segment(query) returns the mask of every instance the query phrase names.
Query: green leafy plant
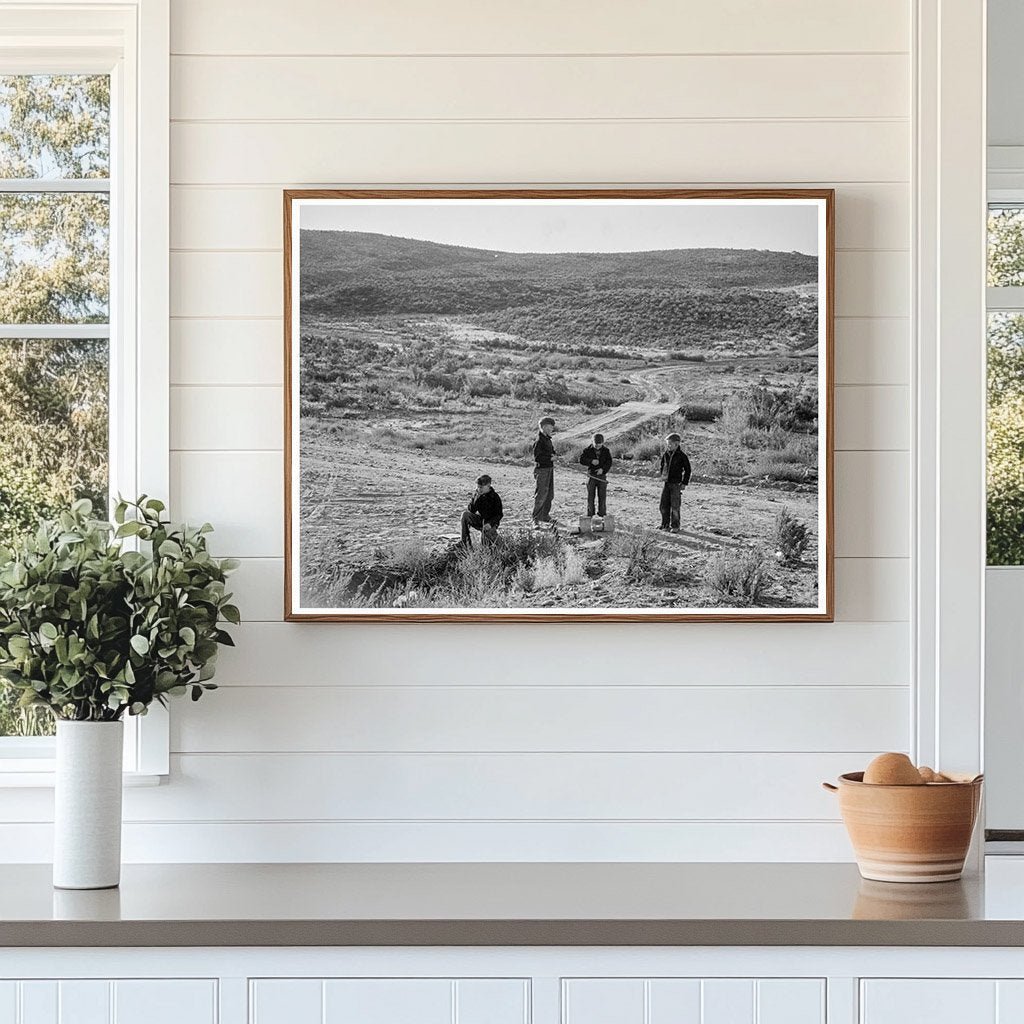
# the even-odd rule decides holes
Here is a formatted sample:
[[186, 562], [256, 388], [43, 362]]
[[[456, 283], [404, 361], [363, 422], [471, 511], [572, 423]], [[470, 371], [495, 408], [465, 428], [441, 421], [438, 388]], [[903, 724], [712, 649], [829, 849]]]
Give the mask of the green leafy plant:
[[[48, 708], [58, 718], [82, 721], [116, 721], [126, 713], [143, 715], [154, 700], [166, 706], [168, 696], [189, 693], [194, 701], [212, 684], [219, 645], [234, 645], [221, 623], [239, 623], [239, 613], [226, 590], [226, 577], [239, 563], [212, 557], [207, 549], [208, 523], [197, 528], [171, 524], [164, 516], [164, 503], [144, 496], [135, 501], [119, 501], [112, 524], [93, 518], [91, 502], [83, 499], [23, 537], [10, 549], [0, 549], [0, 678], [19, 691], [22, 708]], [[137, 538], [139, 550], [127, 549], [131, 538]]]

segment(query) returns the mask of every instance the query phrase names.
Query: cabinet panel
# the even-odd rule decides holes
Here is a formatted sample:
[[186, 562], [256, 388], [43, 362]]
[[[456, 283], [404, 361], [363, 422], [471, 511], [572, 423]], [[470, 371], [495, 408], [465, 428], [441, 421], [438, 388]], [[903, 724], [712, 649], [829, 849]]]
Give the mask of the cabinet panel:
[[644, 1009], [645, 1002], [644, 981], [640, 979], [572, 979], [563, 981], [562, 995], [564, 1024], [645, 1024]]
[[655, 979], [570, 979], [563, 982], [563, 1019], [566, 1024], [825, 1024], [825, 985], [822, 979]]
[[702, 1013], [701, 1024], [755, 1024], [754, 1011], [754, 984], [751, 980], [741, 979], [710, 979], [702, 982]]
[[211, 979], [167, 980], [142, 979], [136, 980], [62, 980], [0, 981], [0, 1024], [185, 1024], [217, 1024], [217, 982]]
[[66, 980], [58, 982], [58, 1017], [60, 1024], [107, 1024], [111, 1019], [111, 1004], [112, 982], [104, 980]]
[[217, 1024], [217, 982], [209, 979], [185, 980], [144, 980], [118, 980], [113, 988], [114, 1004], [113, 1024]]
[[258, 979], [250, 981], [250, 1024], [321, 1024], [323, 1004], [323, 982], [317, 979]]
[[450, 1024], [455, 1019], [461, 1024], [521, 1024], [528, 1019], [529, 983], [524, 979], [429, 979], [376, 978], [366, 979], [253, 979], [250, 983], [250, 1024]]
[[530, 988], [529, 983], [520, 979], [498, 980], [463, 979], [456, 982], [456, 1013], [453, 1019], [459, 1024], [523, 1024], [530, 1019], [529, 1014]]
[[661, 978], [650, 980], [648, 994], [649, 1024], [701, 1024], [701, 992], [702, 984], [699, 979], [671, 979]]
[[915, 979], [911, 980], [870, 980], [862, 982], [861, 1024], [1012, 1024], [1008, 1017], [999, 1023], [996, 1013], [996, 983], [990, 980]]
[[825, 1006], [825, 981], [816, 979], [761, 979], [756, 984], [756, 1024], [824, 1024], [826, 1019]]
[[408, 979], [346, 979], [326, 981], [324, 985], [324, 1007], [323, 1024], [452, 1024], [452, 985], [450, 981], [439, 979], [414, 980]]
[[17, 982], [11, 981], [0, 981], [0, 1024], [18, 1024], [16, 1019], [18, 994]]
[[20, 984], [20, 1015], [17, 1019], [17, 1024], [58, 1024], [59, 1018], [58, 982], [54, 981], [25, 981]]

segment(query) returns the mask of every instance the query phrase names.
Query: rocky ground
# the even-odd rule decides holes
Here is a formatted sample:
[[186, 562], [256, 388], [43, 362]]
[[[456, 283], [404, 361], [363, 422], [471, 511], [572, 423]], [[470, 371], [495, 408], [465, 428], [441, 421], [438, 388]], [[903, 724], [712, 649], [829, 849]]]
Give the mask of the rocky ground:
[[[608, 607], [705, 607], [719, 603], [705, 582], [710, 557], [721, 550], [766, 547], [770, 558], [774, 519], [783, 506], [810, 526], [812, 537], [806, 560], [797, 566], [775, 565], [762, 605], [802, 608], [816, 603], [816, 497], [813, 488], [792, 489], [748, 483], [704, 483], [696, 480], [683, 492], [681, 533], [671, 536], [658, 532], [660, 484], [655, 465], [614, 469], [609, 479], [608, 510], [615, 517], [618, 536], [649, 536], [653, 569], [649, 578], [637, 581], [627, 578], [622, 541], [576, 534], [579, 517], [586, 512], [585, 471], [575, 462], [580, 444], [566, 441], [556, 471], [554, 515], [567, 542], [577, 549], [587, 571], [584, 578], [551, 590], [522, 595], [523, 606]], [[531, 464], [481, 461], [335, 437], [308, 424], [303, 428], [301, 462], [302, 511], [300, 568], [304, 589], [303, 603], [322, 604], [325, 593], [337, 594], [347, 575], [380, 561], [397, 545], [416, 541], [440, 550], [458, 539], [459, 519], [480, 472], [490, 473], [505, 505], [502, 533], [531, 528], [533, 481]]]

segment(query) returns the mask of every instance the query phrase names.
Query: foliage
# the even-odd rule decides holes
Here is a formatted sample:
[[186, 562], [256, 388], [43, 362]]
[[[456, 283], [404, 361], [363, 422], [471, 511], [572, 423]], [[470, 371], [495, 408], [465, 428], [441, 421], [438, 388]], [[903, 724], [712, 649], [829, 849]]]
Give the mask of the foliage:
[[725, 603], [746, 606], [757, 604], [770, 580], [769, 564], [762, 549], [725, 549], [715, 555], [708, 564], [705, 580], [707, 586], [714, 596]]
[[776, 557], [784, 563], [791, 564], [800, 562], [808, 546], [810, 538], [807, 524], [795, 517], [788, 508], [783, 507], [776, 516], [771, 542], [776, 552]]
[[[993, 565], [1024, 565], [1024, 422], [1024, 316], [1013, 314], [994, 314], [989, 317], [988, 348], [987, 510], [987, 561]], [[1010, 258], [1007, 250], [1001, 250], [996, 259], [1002, 261], [1000, 273], [1010, 273], [1006, 261]], [[1017, 257], [1024, 265], [1024, 249]]]
[[1015, 207], [990, 210], [988, 220], [987, 282], [990, 287], [1024, 286], [1024, 210]]
[[[82, 499], [0, 554], [0, 677], [21, 693], [21, 706], [49, 708], [58, 719], [113, 721], [126, 713], [143, 714], [154, 700], [166, 705], [168, 695], [190, 694], [195, 701], [211, 684], [219, 644], [234, 645], [220, 621], [239, 622], [239, 614], [225, 590], [226, 576], [238, 563], [214, 559], [207, 550], [208, 523], [198, 528], [172, 525], [163, 517], [164, 504], [144, 496], [133, 502], [120, 501], [114, 513], [116, 526], [93, 518], [91, 503]], [[128, 538], [138, 538], [143, 550], [126, 550]]]
[[682, 412], [686, 422], [715, 422], [721, 417], [723, 410], [721, 404], [712, 403], [690, 402], [683, 406]]
[[[92, 340], [0, 340], [0, 463], [13, 475], [4, 483], [18, 481], [19, 498], [0, 493], [0, 539], [12, 539], [12, 534], [34, 524], [37, 516], [52, 516], [55, 509], [82, 497], [90, 500], [99, 513], [106, 508], [108, 459], [107, 370], [106, 343]], [[26, 502], [31, 496], [35, 511]]]
[[987, 558], [990, 565], [1024, 565], [1024, 393], [1002, 399], [988, 410], [987, 538]]

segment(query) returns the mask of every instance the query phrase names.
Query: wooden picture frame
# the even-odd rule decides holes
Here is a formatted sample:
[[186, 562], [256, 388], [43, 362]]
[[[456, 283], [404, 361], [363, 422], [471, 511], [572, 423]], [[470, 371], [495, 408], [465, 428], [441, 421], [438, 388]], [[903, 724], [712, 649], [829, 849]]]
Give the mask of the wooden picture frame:
[[[284, 290], [285, 422], [285, 619], [289, 621], [354, 622], [571, 622], [611, 621], [636, 622], [831, 622], [834, 618], [834, 395], [835, 238], [834, 189], [660, 189], [461, 189], [439, 190], [405, 189], [305, 189], [284, 191]], [[448, 204], [458, 204], [458, 210], [464, 221], [466, 209], [486, 210], [490, 216], [496, 208], [490, 204], [502, 204], [521, 217], [526, 209], [537, 210], [536, 217], [563, 204], [585, 203], [603, 216], [615, 204], [614, 216], [618, 218], [620, 209], [629, 210], [635, 204], [657, 205], [657, 210], [678, 211], [695, 204], [708, 210], [721, 207], [743, 210], [778, 206], [787, 209], [809, 206], [817, 211], [814, 289], [817, 303], [815, 365], [813, 369], [814, 389], [817, 403], [816, 428], [813, 434], [816, 451], [816, 487], [814, 504], [815, 602], [804, 606], [788, 606], [783, 604], [745, 605], [620, 607], [610, 608], [500, 606], [492, 608], [418, 606], [422, 596], [409, 584], [403, 594], [412, 593], [408, 601], [387, 597], [393, 603], [385, 608], [368, 603], [363, 591], [359, 592], [359, 606], [323, 605], [306, 601], [303, 596], [301, 574], [303, 566], [301, 550], [302, 520], [300, 477], [303, 456], [300, 447], [302, 436], [300, 361], [302, 332], [299, 328], [303, 300], [300, 286], [302, 213], [314, 207], [332, 207], [359, 213], [341, 213], [339, 223], [346, 223], [345, 217], [350, 216], [361, 225], [369, 203], [389, 225], [399, 210], [430, 207], [433, 215], [453, 209]], [[789, 295], [800, 295], [792, 302], [797, 303], [812, 292], [811, 285], [790, 286], [780, 284], [770, 288], [734, 287], [733, 293], [739, 301], [774, 303], [773, 309], [790, 301]], [[798, 250], [787, 251], [750, 245], [729, 250], [733, 253], [768, 254], [762, 258], [781, 268], [792, 266], [791, 275], [809, 274], [806, 262], [809, 256]], [[318, 282], [320, 308], [338, 308], [330, 290], [335, 276], [351, 283], [354, 271], [342, 261], [346, 269], [337, 275], [331, 270], [318, 270], [309, 279]], [[342, 419], [332, 419], [320, 410], [321, 403], [310, 401], [306, 405], [316, 410], [306, 418], [317, 421], [317, 430], [307, 425], [307, 430], [318, 438], [331, 428], [343, 433], [350, 428]], [[329, 346], [337, 343], [337, 325], [332, 313], [326, 314], [327, 332], [311, 338], [307, 343], [321, 353], [333, 351]], [[461, 248], [468, 253], [527, 258], [537, 254], [528, 249], [504, 250], [478, 246]], [[803, 367], [811, 358], [768, 353], [763, 357], [749, 356], [755, 369], [759, 359], [767, 365], [786, 366], [785, 358]], [[352, 513], [336, 532], [340, 546], [346, 543], [345, 529], [356, 527], [366, 513]], [[395, 244], [414, 241], [398, 232], [360, 232], [360, 237], [382, 239], [390, 237]], [[322, 556], [317, 564], [318, 579], [338, 574], [337, 563]], [[365, 440], [360, 434], [358, 444], [365, 450], [378, 449], [371, 427], [362, 422], [358, 428], [369, 432]], [[679, 246], [665, 251], [677, 255], [683, 252], [721, 253], [723, 248]], [[595, 254], [583, 249], [545, 250], [543, 254], [566, 257]], [[403, 311], [396, 311], [393, 318], [389, 310], [387, 323], [398, 323], [400, 331], [411, 331]], [[334, 253], [347, 254], [346, 245], [356, 234], [350, 234], [336, 242], [328, 239]], [[319, 456], [321, 465], [334, 466], [340, 471], [342, 465], [329, 449]], [[638, 250], [601, 249], [602, 253], [614, 257], [645, 252]], [[379, 257], [360, 252], [360, 266], [379, 266], [372, 261]], [[458, 248], [461, 243], [441, 242], [420, 237], [424, 244]], [[359, 337], [366, 325], [365, 316], [361, 327], [353, 327], [346, 321], [342, 326]], [[348, 291], [341, 287], [342, 296], [365, 295], [360, 286]], [[488, 337], [506, 336], [492, 325], [484, 334]], [[356, 227], [320, 229], [327, 232], [356, 232]], [[730, 284], [720, 293], [711, 288], [701, 294], [724, 296]], [[647, 524], [631, 528], [634, 536], [648, 530]], [[343, 296], [340, 307], [347, 310], [354, 300]], [[424, 322], [432, 327], [437, 321], [432, 312]], [[757, 490], [757, 484], [747, 481], [744, 485], [753, 493]], [[366, 592], [370, 592], [376, 581], [367, 577]], [[452, 521], [456, 523], [460, 508], [452, 507]], [[766, 391], [772, 391], [771, 379], [763, 375], [761, 380], [768, 380]], [[711, 544], [707, 549], [712, 559], [718, 557]], [[528, 499], [520, 493], [519, 505], [529, 504]], [[373, 343], [364, 340], [359, 343], [369, 345], [368, 351], [375, 351]], [[729, 557], [723, 540], [721, 559]], [[481, 272], [476, 265], [471, 272], [487, 275], [486, 267]], [[395, 590], [387, 591], [386, 578], [381, 591], [393, 595]], [[707, 547], [710, 534], [704, 533], [702, 542]], [[460, 329], [477, 330], [475, 326], [458, 325]], [[347, 585], [350, 589], [356, 576], [349, 576]], [[730, 550], [743, 546], [730, 541]], [[686, 360], [687, 355], [676, 353], [675, 358]], [[767, 552], [768, 563], [771, 573], [771, 554]], [[420, 285], [417, 295], [427, 294]], [[788, 305], [785, 313], [778, 316], [791, 316]], [[736, 364], [748, 358], [736, 356]], [[626, 360], [626, 356], [616, 354], [614, 358]], [[783, 369], [788, 378], [794, 371]], [[612, 476], [609, 481], [628, 478]], [[338, 444], [339, 451], [344, 452], [344, 444]], [[522, 466], [515, 471], [522, 477]], [[500, 537], [512, 535], [504, 530]], [[812, 443], [804, 438], [805, 448]], [[801, 315], [807, 320], [806, 307]], [[694, 467], [695, 482], [699, 473]], [[801, 484], [792, 485], [798, 492]], [[779, 494], [795, 493], [783, 490]], [[755, 544], [749, 550], [758, 550]]]

